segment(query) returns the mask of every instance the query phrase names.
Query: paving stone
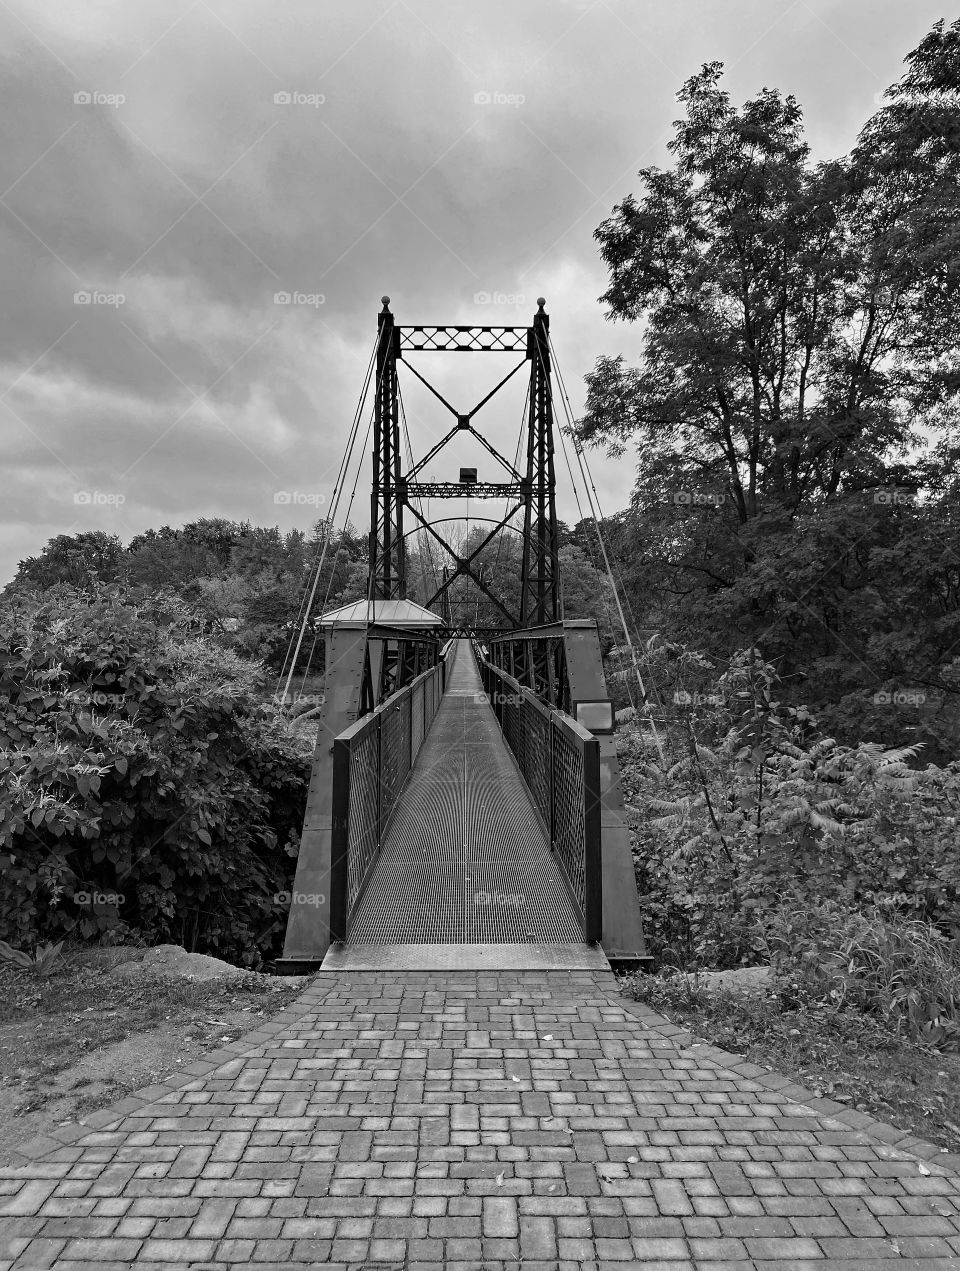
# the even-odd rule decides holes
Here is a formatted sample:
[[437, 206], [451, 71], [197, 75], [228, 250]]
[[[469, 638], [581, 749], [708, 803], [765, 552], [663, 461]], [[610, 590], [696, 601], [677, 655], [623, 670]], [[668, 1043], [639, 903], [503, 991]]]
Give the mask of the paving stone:
[[821, 1247], [812, 1239], [797, 1237], [768, 1237], [766, 1238], [747, 1238], [744, 1243], [751, 1258], [762, 1260], [775, 1259], [784, 1260], [789, 1259], [796, 1260], [821, 1258]]
[[684, 1239], [673, 1237], [662, 1237], [656, 1238], [634, 1237], [632, 1241], [633, 1256], [639, 1261], [645, 1263], [682, 1259], [689, 1260], [691, 1250]]
[[[69, 1240], [62, 1253], [63, 1261], [83, 1261], [94, 1263], [117, 1260], [124, 1261], [132, 1261], [138, 1257], [143, 1241], [136, 1239], [87, 1239], [82, 1238]], [[29, 1246], [25, 1253], [29, 1254]]]
[[620, 1000], [613, 977], [596, 972], [322, 973], [284, 1016], [193, 1066], [190, 1074], [140, 1093], [51, 1144], [38, 1143], [0, 1174], [0, 1271], [160, 1266], [226, 1271], [239, 1266], [432, 1269], [482, 1266], [493, 1271], [602, 1271], [619, 1266], [726, 1271], [900, 1265], [940, 1271], [960, 1259], [960, 1161], [855, 1114], [843, 1115], [785, 1077], [765, 1073], [718, 1049], [699, 1045], [641, 1004]]
[[519, 1225], [517, 1202], [513, 1198], [489, 1196], [483, 1199], [483, 1236], [493, 1238], [511, 1238], [518, 1235]]
[[26, 1216], [36, 1214], [47, 1199], [54, 1191], [56, 1184], [45, 1179], [39, 1178], [27, 1182], [16, 1192], [0, 1201], [0, 1217]]

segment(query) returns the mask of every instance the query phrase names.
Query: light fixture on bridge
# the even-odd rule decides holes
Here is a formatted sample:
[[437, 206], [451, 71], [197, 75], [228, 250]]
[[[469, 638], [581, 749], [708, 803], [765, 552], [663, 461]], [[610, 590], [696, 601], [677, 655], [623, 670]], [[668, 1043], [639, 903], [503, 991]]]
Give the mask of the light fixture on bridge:
[[613, 707], [610, 699], [593, 701], [580, 701], [575, 703], [575, 717], [578, 723], [592, 733], [597, 734], [606, 734], [614, 732]]

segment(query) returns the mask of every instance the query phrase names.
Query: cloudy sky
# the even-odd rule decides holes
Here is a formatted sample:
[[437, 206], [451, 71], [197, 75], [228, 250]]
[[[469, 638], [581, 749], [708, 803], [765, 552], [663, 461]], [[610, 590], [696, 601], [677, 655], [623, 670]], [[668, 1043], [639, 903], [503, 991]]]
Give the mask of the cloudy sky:
[[[379, 297], [388, 292], [398, 323], [528, 324], [541, 294], [575, 413], [583, 402], [583, 376], [600, 353], [636, 354], [636, 331], [606, 322], [597, 298], [606, 286], [592, 231], [636, 182], [638, 167], [666, 163], [678, 88], [706, 60], [721, 59], [736, 102], [769, 84], [799, 97], [816, 158], [845, 153], [910, 51], [945, 10], [927, 0], [512, 0], [94, 0], [0, 0], [4, 144], [0, 161], [0, 267], [4, 273], [0, 363], [0, 431], [6, 472], [0, 541], [0, 585], [54, 534], [101, 528], [128, 540], [146, 528], [212, 515], [306, 529], [328, 499], [375, 336]], [[423, 354], [416, 364], [465, 410], [513, 363], [507, 356], [462, 359]], [[449, 420], [408, 374], [401, 380], [414, 451], [426, 451]], [[592, 461], [604, 512], [624, 505], [631, 485], [630, 465]], [[496, 441], [512, 455], [524, 400], [515, 382], [489, 425]], [[353, 520], [366, 521], [370, 470], [366, 461]], [[465, 450], [435, 463], [430, 476], [449, 477]], [[561, 515], [576, 516], [562, 464]]]

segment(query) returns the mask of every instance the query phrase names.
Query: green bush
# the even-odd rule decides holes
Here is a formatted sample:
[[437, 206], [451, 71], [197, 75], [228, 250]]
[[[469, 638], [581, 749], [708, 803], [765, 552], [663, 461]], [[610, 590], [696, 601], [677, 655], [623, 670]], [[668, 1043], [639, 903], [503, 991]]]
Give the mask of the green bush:
[[827, 898], [849, 908], [871, 908], [922, 920], [948, 936], [960, 933], [960, 855], [956, 850], [960, 766], [917, 768], [915, 747], [888, 751], [871, 742], [848, 747], [820, 734], [805, 708], [784, 708], [776, 699], [776, 672], [750, 649], [737, 655], [719, 676], [704, 657], [673, 647], [659, 650], [658, 679], [671, 685], [671, 721], [662, 738], [664, 760], [641, 727], [621, 732], [619, 746], [625, 791], [634, 813], [634, 856], [649, 941], [653, 955], [683, 966], [730, 967], [764, 958], [764, 921], [789, 895], [801, 904]]
[[286, 726], [262, 700], [262, 668], [204, 639], [190, 610], [172, 594], [135, 602], [117, 586], [84, 593], [62, 586], [41, 595], [15, 595], [0, 601], [0, 785], [6, 792], [0, 805], [0, 938], [21, 949], [68, 935], [80, 939], [133, 933], [151, 942], [170, 941], [253, 967], [277, 951], [286, 916], [272, 897], [290, 889], [310, 763]]
[[852, 909], [828, 900], [810, 905], [782, 907], [770, 918], [766, 933], [774, 974], [787, 999], [826, 1001], [838, 1007], [851, 1006], [940, 1049], [960, 1050], [960, 942], [945, 937], [924, 920], [885, 916], [878, 908]]

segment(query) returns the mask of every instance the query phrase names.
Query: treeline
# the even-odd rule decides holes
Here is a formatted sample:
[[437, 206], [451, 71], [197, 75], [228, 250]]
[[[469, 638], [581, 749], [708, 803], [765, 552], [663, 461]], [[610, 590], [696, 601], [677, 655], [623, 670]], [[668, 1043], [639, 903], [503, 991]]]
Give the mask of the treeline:
[[[82, 589], [116, 583], [133, 598], [172, 593], [187, 604], [225, 648], [262, 661], [272, 672], [280, 672], [289, 647], [291, 632], [299, 624], [305, 595], [321, 556], [325, 562], [317, 589], [318, 604], [326, 599], [331, 607], [362, 597], [366, 591], [366, 539], [350, 527], [335, 532], [322, 520], [308, 533], [298, 529], [283, 533], [276, 527], [260, 527], [219, 518], [203, 518], [176, 529], [167, 526], [135, 536], [125, 548], [119, 538], [100, 531], [54, 537], [39, 555], [22, 561], [5, 594], [43, 593], [59, 585]], [[300, 659], [305, 663], [310, 646], [308, 641]], [[322, 670], [322, 641], [318, 641], [320, 664]]]
[[[262, 661], [272, 673], [280, 673], [302, 621], [306, 599], [321, 561], [322, 565], [296, 670], [323, 671], [323, 641], [315, 624], [322, 612], [364, 597], [367, 590], [368, 536], [351, 528], [333, 529], [321, 519], [309, 533], [206, 517], [176, 529], [167, 526], [135, 536], [125, 548], [119, 537], [99, 531], [57, 536], [36, 556], [22, 561], [4, 595], [44, 594], [56, 586], [84, 590], [117, 584], [133, 601], [168, 593], [185, 602], [223, 647]], [[476, 524], [464, 527], [451, 544], [464, 558], [478, 552], [472, 566], [494, 599], [467, 577], [458, 579], [450, 589], [449, 617], [456, 623], [502, 626], [519, 610], [521, 551], [519, 534], [508, 532], [481, 549], [487, 529]], [[560, 524], [562, 587], [567, 617], [598, 617], [605, 649], [616, 641], [611, 585], [599, 571], [595, 527], [583, 523], [573, 529]], [[408, 596], [419, 603], [428, 604], [442, 584], [452, 557], [424, 533], [409, 536], [407, 551]]]

